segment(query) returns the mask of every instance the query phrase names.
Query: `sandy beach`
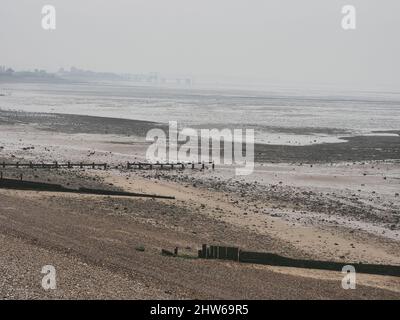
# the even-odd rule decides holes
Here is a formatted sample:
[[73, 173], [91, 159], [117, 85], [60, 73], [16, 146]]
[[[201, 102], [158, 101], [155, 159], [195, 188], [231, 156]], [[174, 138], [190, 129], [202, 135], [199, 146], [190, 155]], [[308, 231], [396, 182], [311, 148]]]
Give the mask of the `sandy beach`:
[[[343, 290], [341, 284], [342, 272], [266, 266], [214, 260], [197, 259], [197, 251], [203, 243], [233, 246], [254, 251], [277, 253], [286, 257], [344, 262], [400, 265], [400, 137], [397, 131], [382, 135], [345, 138], [347, 142], [301, 146], [260, 145], [256, 147], [256, 165], [254, 174], [246, 177], [235, 176], [232, 167], [222, 165], [204, 170], [156, 170], [136, 171], [123, 168], [124, 163], [143, 159], [148, 145], [144, 138], [147, 129], [166, 126], [161, 123], [86, 116], [0, 111], [0, 162], [45, 162], [60, 161], [107, 162], [111, 166], [108, 170], [76, 169], [40, 169], [2, 168], [3, 176], [17, 179], [22, 173], [25, 180], [60, 184], [72, 187], [79, 186], [174, 196], [176, 200], [166, 200], [54, 193], [0, 189], [0, 269], [3, 275], [0, 291], [1, 298], [36, 299], [59, 298], [172, 299], [400, 299], [400, 277], [357, 274], [357, 290]], [[58, 289], [50, 292], [42, 290], [40, 268], [48, 263], [58, 269]], [[182, 257], [161, 256], [161, 249], [172, 250], [179, 247]]]
[[[278, 300], [344, 300], [347, 307], [355, 301], [400, 300], [400, 41], [396, 41], [400, 28], [400, 0], [375, 1], [280, 1], [116, 0], [23, 1], [1, 0], [0, 28], [0, 299], [17, 311], [16, 304], [34, 301], [48, 305], [68, 300], [68, 311], [76, 313], [72, 304], [98, 299], [93, 309], [105, 315], [97, 303], [114, 301], [115, 309], [106, 307], [114, 317], [126, 304], [129, 314], [146, 319], [216, 317], [250, 318], [260, 314], [270, 315], [275, 304], [279, 315], [294, 309], [298, 317], [302, 310], [285, 306]], [[344, 316], [343, 306], [333, 309]]]

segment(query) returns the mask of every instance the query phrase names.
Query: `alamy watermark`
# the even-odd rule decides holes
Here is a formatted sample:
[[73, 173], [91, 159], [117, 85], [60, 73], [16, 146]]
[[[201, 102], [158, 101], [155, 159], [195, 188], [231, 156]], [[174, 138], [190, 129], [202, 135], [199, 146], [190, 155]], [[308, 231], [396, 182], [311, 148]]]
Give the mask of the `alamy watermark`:
[[44, 265], [41, 271], [42, 274], [45, 274], [42, 279], [41, 284], [43, 289], [46, 290], [54, 290], [57, 288], [56, 279], [56, 270], [54, 266], [50, 265]]
[[[344, 5], [341, 10], [342, 15], [341, 23], [341, 27], [345, 30], [356, 30], [356, 9], [354, 5]], [[41, 24], [43, 29], [48, 31], [49, 30], [56, 30], [56, 9], [52, 4], [43, 6], [41, 11], [42, 15]]]
[[342, 14], [344, 15], [341, 22], [341, 25], [344, 30], [355, 30], [356, 28], [356, 10], [355, 6], [351, 5], [346, 5], [342, 7]]
[[170, 121], [168, 133], [159, 128], [152, 129], [147, 133], [146, 140], [152, 142], [146, 153], [146, 160], [150, 162], [169, 163], [213, 163], [217, 165], [233, 165], [239, 167], [235, 169], [236, 175], [248, 175], [252, 173], [254, 169], [254, 129], [202, 129], [184, 128], [178, 131], [178, 125], [176, 121]]
[[44, 6], [43, 6], [41, 11], [42, 15], [41, 25], [44, 30], [55, 30], [56, 28], [56, 10], [54, 6], [50, 5], [46, 5]]
[[351, 289], [356, 289], [356, 271], [354, 266], [350, 265], [345, 265], [342, 269], [342, 273], [345, 274], [345, 275], [342, 280], [342, 288], [346, 290]]

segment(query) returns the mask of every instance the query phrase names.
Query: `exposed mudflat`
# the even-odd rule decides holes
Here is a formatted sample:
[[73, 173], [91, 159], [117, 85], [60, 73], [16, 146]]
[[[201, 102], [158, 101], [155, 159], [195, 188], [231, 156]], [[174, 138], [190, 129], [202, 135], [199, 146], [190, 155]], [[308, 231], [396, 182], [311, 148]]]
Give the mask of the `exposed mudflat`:
[[41, 113], [12, 111], [0, 110], [0, 124], [32, 124], [37, 128], [43, 130], [50, 131], [73, 134], [79, 133], [90, 134], [114, 134], [126, 136], [135, 136], [144, 137], [149, 129], [160, 127], [162, 128], [166, 126], [158, 123], [147, 121], [129, 120], [125, 119], [101, 117], [90, 116], [69, 114], [61, 114]]
[[381, 136], [377, 135], [359, 136], [350, 136], [341, 138], [344, 142], [336, 143], [315, 144], [302, 146], [278, 145], [273, 145], [259, 144], [255, 146], [255, 157], [257, 162], [275, 162], [304, 163], [313, 163], [317, 162], [324, 163], [350, 161], [386, 160], [391, 159], [400, 160], [400, 136], [395, 133], [394, 136]]
[[[306, 145], [290, 145], [290, 141], [282, 141], [282, 145], [270, 144], [255, 144], [255, 161], [262, 163], [268, 162], [283, 163], [326, 163], [347, 161], [390, 160], [400, 160], [400, 135], [398, 130], [376, 131], [376, 135], [356, 136], [350, 136], [348, 131], [326, 128], [297, 128], [293, 129], [283, 128], [271, 128], [280, 132], [288, 132], [292, 134], [328, 133], [343, 134], [342, 142], [332, 143], [316, 143], [312, 141]], [[167, 134], [168, 130], [167, 125], [153, 122], [123, 119], [63, 114], [35, 113], [0, 110], [0, 124], [7, 125], [31, 125], [34, 129], [70, 134], [106, 135], [110, 137], [108, 141], [120, 145], [124, 143], [129, 146], [139, 142], [148, 145], [143, 139], [149, 130], [155, 128], [162, 128]], [[131, 137], [130, 141], [115, 139], [115, 136]], [[144, 152], [140, 157], [144, 157]]]
[[[78, 298], [167, 299], [177, 298], [270, 299], [367, 299], [400, 298], [400, 278], [366, 275], [357, 275], [357, 290], [343, 290], [341, 286], [342, 274], [338, 272], [273, 267], [196, 259], [197, 251], [203, 243], [229, 245], [256, 251], [267, 251], [290, 257], [351, 262], [379, 263], [400, 265], [400, 164], [398, 160], [398, 136], [362, 137], [349, 138], [349, 142], [298, 147], [268, 146], [259, 157], [276, 157], [277, 163], [272, 158], [257, 164], [253, 174], [246, 177], [235, 176], [231, 167], [217, 166], [215, 170], [153, 171], [127, 171], [121, 164], [143, 158], [147, 146], [141, 137], [150, 124], [142, 124], [128, 132], [123, 127], [106, 133], [97, 127], [110, 121], [110, 129], [116, 120], [54, 115], [18, 115], [18, 120], [0, 112], [0, 162], [57, 161], [109, 162], [110, 170], [75, 169], [67, 170], [0, 168], [5, 177], [18, 178], [22, 174], [26, 180], [56, 183], [73, 188], [86, 187], [174, 196], [176, 200], [164, 200], [7, 190], [0, 190], [0, 270], [3, 276], [0, 281], [1, 298], [18, 299]], [[41, 268], [48, 264], [56, 266], [58, 283], [57, 290], [47, 292], [41, 288]], [[180, 258], [161, 256], [161, 249], [172, 250], [179, 247]], [[386, 161], [378, 160], [387, 152]]]

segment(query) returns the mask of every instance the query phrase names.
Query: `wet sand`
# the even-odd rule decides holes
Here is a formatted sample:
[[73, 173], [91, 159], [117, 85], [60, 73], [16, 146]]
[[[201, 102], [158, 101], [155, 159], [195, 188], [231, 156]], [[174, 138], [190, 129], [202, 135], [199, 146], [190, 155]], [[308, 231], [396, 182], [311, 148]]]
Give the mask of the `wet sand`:
[[340, 143], [332, 143], [316, 144], [303, 146], [271, 145], [257, 144], [255, 147], [255, 157], [257, 162], [268, 162], [311, 163], [319, 163], [364, 161], [377, 160], [400, 160], [400, 135], [396, 136], [378, 136], [362, 136], [344, 137], [340, 139], [344, 141]]
[[[349, 132], [327, 128], [300, 128], [290, 129], [273, 127], [272, 130], [299, 134], [322, 133], [338, 134], [343, 133], [344, 137], [340, 138], [344, 142], [336, 143], [310, 144], [301, 146], [295, 145], [281, 145], [255, 144], [255, 161], [261, 163], [322, 163], [379, 160], [400, 160], [400, 131], [392, 130], [374, 132], [378, 135], [359, 136], [348, 136]], [[76, 115], [60, 114], [32, 113], [0, 110], [0, 125], [31, 125], [35, 128], [46, 131], [69, 134], [98, 134], [114, 136], [137, 137], [139, 142], [146, 143], [143, 138], [150, 129], [159, 128], [168, 133], [168, 126], [164, 124], [146, 121]], [[132, 143], [132, 139], [127, 141], [114, 141], [118, 144]], [[394, 135], [379, 135], [383, 133]]]
[[125, 119], [87, 116], [82, 115], [66, 114], [34, 113], [15, 111], [10, 111], [0, 110], [0, 124], [4, 124], [13, 125], [17, 124], [22, 125], [33, 125], [37, 128], [43, 130], [62, 133], [73, 134], [79, 133], [88, 134], [112, 134], [126, 136], [137, 136], [142, 137], [146, 135], [147, 131], [153, 128], [161, 128], [165, 130], [166, 126], [162, 124], [148, 121], [130, 120]]

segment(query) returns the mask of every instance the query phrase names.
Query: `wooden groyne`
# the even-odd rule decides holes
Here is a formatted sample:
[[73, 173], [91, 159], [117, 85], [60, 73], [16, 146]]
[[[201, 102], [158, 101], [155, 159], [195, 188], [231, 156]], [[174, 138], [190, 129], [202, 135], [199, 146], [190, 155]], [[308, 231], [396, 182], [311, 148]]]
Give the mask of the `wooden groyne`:
[[208, 248], [206, 244], [202, 244], [202, 249], [198, 251], [198, 256], [199, 258], [210, 259], [219, 259], [224, 260], [239, 261], [240, 252], [239, 248], [235, 247], [217, 246], [210, 245]]
[[198, 257], [205, 259], [215, 259], [236, 261], [238, 262], [260, 264], [274, 266], [290, 267], [312, 269], [328, 270], [341, 272], [344, 266], [349, 265], [353, 266], [357, 272], [361, 273], [392, 276], [400, 277], [400, 266], [392, 265], [354, 263], [350, 262], [346, 263], [338, 262], [313, 260], [297, 259], [290, 258], [271, 253], [243, 251], [236, 247], [216, 246], [209, 246], [203, 244], [202, 249], [198, 251]]
[[18, 162], [12, 163], [1, 162], [0, 167], [4, 168], [8, 167], [19, 168], [29, 168], [33, 169], [35, 168], [52, 169], [65, 168], [69, 169], [76, 168], [93, 168], [91, 169], [101, 168], [105, 170], [111, 167], [106, 163], [82, 163], [84, 162], [78, 163], [74, 163], [70, 162], [62, 163], [55, 162], [49, 163], [35, 163], [31, 162], [27, 163], [22, 163]]
[[133, 162], [127, 162], [126, 168], [128, 169], [145, 170], [162, 169], [160, 170], [172, 170], [176, 169], [181, 170], [190, 169], [194, 170], [195, 169], [199, 169], [204, 170], [210, 166], [214, 171], [215, 167], [215, 166], [214, 162], [209, 162], [207, 167], [205, 162], [193, 163], [195, 162], [189, 163], [178, 162], [176, 163], [163, 163]]
[[[76, 163], [71, 162], [61, 163], [56, 162], [46, 163], [35, 163], [31, 162], [25, 163], [16, 162], [12, 163], [2, 161], [4, 162], [0, 162], [0, 168], [19, 168], [42, 169], [57, 169], [61, 168], [68, 169], [77, 168], [102, 169], [106, 170], [113, 167], [107, 163], [82, 163], [84, 162]], [[155, 169], [160, 170], [178, 170], [193, 169], [191, 170], [199, 169], [204, 170], [210, 167], [214, 170], [215, 168], [215, 164], [210, 162], [207, 166], [206, 163], [184, 163], [180, 162], [176, 163], [160, 163], [138, 162], [127, 162], [126, 165], [121, 165], [115, 166], [116, 168], [120, 167], [125, 168], [129, 170], [151, 170]]]
[[102, 195], [115, 196], [138, 197], [154, 198], [163, 199], [175, 199], [175, 197], [149, 194], [127, 192], [121, 191], [106, 190], [100, 189], [84, 188], [82, 187], [78, 189], [67, 188], [61, 185], [30, 181], [0, 178], [0, 189], [7, 189], [33, 191], [51, 192], [74, 193], [81, 194]]

